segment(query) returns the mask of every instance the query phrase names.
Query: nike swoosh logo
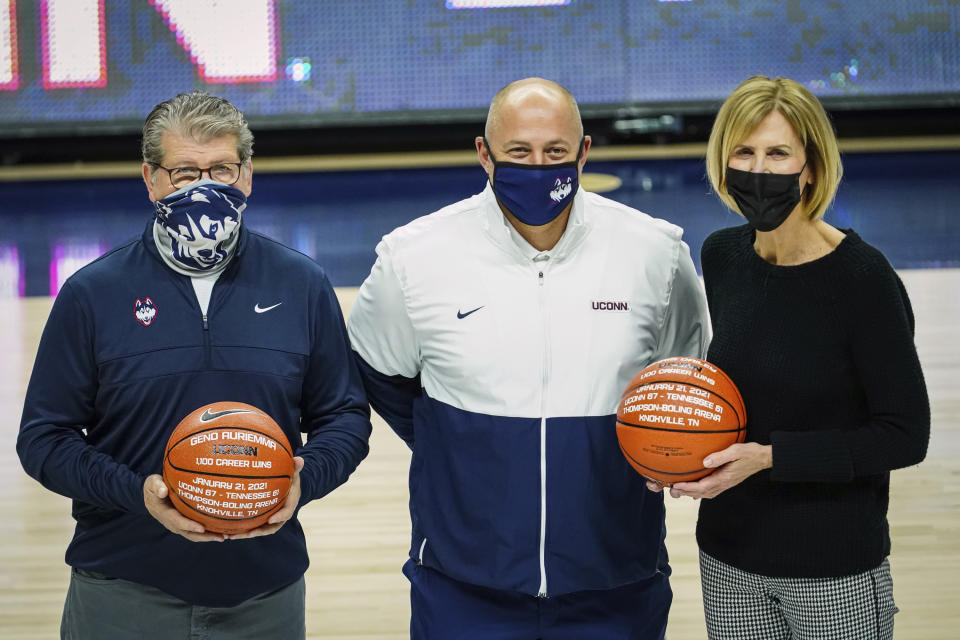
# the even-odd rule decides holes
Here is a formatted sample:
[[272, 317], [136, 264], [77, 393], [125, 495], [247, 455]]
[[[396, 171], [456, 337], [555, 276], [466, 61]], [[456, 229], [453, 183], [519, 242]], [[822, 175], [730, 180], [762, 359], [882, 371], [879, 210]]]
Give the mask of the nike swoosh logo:
[[242, 413], [256, 413], [252, 411], [241, 409], [229, 410], [225, 410], [217, 412], [211, 412], [208, 408], [200, 417], [200, 422], [208, 422], [227, 415]]
[[281, 305], [283, 303], [281, 302], [273, 305], [265, 308], [261, 308], [257, 302], [254, 309], [256, 313], [263, 313], [271, 310]]
[[474, 309], [465, 313], [461, 313], [458, 309], [457, 316], [458, 319], [462, 319], [470, 315], [483, 308], [485, 307], [481, 306]]

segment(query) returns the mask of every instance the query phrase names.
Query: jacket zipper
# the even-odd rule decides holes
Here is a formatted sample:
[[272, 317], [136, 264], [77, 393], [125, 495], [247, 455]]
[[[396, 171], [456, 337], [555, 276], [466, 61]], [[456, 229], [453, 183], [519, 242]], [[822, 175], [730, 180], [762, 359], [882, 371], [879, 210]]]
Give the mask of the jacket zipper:
[[211, 353], [210, 336], [208, 318], [206, 314], [202, 314], [202, 322], [204, 341], [204, 356], [205, 368], [210, 369], [212, 362]]
[[543, 347], [543, 365], [541, 385], [540, 459], [541, 504], [539, 550], [540, 582], [538, 597], [547, 597], [547, 580], [545, 564], [546, 508], [546, 425], [547, 395], [550, 361], [548, 340], [546, 304], [544, 288], [544, 273], [542, 269], [538, 272], [539, 302], [542, 325]]

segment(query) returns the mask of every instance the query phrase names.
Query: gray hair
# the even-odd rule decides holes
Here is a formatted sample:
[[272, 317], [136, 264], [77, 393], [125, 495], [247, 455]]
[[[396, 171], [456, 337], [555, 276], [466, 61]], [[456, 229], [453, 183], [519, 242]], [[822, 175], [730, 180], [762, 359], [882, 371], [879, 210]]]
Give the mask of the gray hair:
[[253, 155], [253, 136], [242, 113], [225, 99], [195, 91], [189, 94], [180, 94], [155, 106], [147, 118], [143, 127], [141, 148], [143, 161], [148, 164], [160, 165], [165, 154], [162, 145], [163, 133], [170, 131], [202, 143], [226, 135], [236, 135], [238, 158], [245, 164]]

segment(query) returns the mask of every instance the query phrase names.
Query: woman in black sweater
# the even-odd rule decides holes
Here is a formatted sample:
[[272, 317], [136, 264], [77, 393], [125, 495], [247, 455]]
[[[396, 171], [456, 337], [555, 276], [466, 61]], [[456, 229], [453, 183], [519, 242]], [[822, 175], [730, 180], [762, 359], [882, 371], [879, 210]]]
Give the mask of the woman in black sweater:
[[889, 565], [890, 537], [886, 518], [890, 471], [922, 461], [929, 439], [929, 403], [913, 338], [914, 320], [908, 296], [898, 276], [881, 253], [850, 230], [838, 230], [820, 219], [834, 196], [842, 171], [835, 135], [825, 110], [809, 90], [790, 79], [756, 76], [738, 86], [721, 107], [708, 142], [707, 171], [714, 190], [728, 207], [744, 216], [748, 224], [715, 232], [702, 245], [702, 267], [714, 335], [706, 358], [726, 372], [739, 387], [747, 409], [747, 441], [709, 455], [704, 464], [717, 470], [699, 482], [673, 484], [671, 495], [701, 498], [697, 531], [708, 634], [714, 639], [823, 638], [892, 638], [894, 606]]

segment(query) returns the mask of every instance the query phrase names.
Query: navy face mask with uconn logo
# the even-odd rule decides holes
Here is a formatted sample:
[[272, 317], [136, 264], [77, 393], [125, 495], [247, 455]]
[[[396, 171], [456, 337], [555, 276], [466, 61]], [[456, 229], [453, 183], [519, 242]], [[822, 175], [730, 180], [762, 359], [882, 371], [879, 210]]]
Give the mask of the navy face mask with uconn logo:
[[492, 188], [499, 202], [511, 212], [522, 223], [533, 226], [542, 226], [554, 220], [571, 202], [578, 189], [578, 166], [584, 146], [584, 139], [581, 140], [576, 159], [570, 162], [554, 164], [526, 164], [496, 161], [487, 141], [484, 137], [484, 144], [494, 165]]
[[169, 264], [182, 273], [193, 274], [206, 272], [211, 273], [223, 268], [236, 246], [246, 200], [244, 193], [235, 187], [208, 179], [204, 179], [181, 188], [155, 203], [155, 220], [163, 232], [155, 234], [159, 250], [172, 260]]

